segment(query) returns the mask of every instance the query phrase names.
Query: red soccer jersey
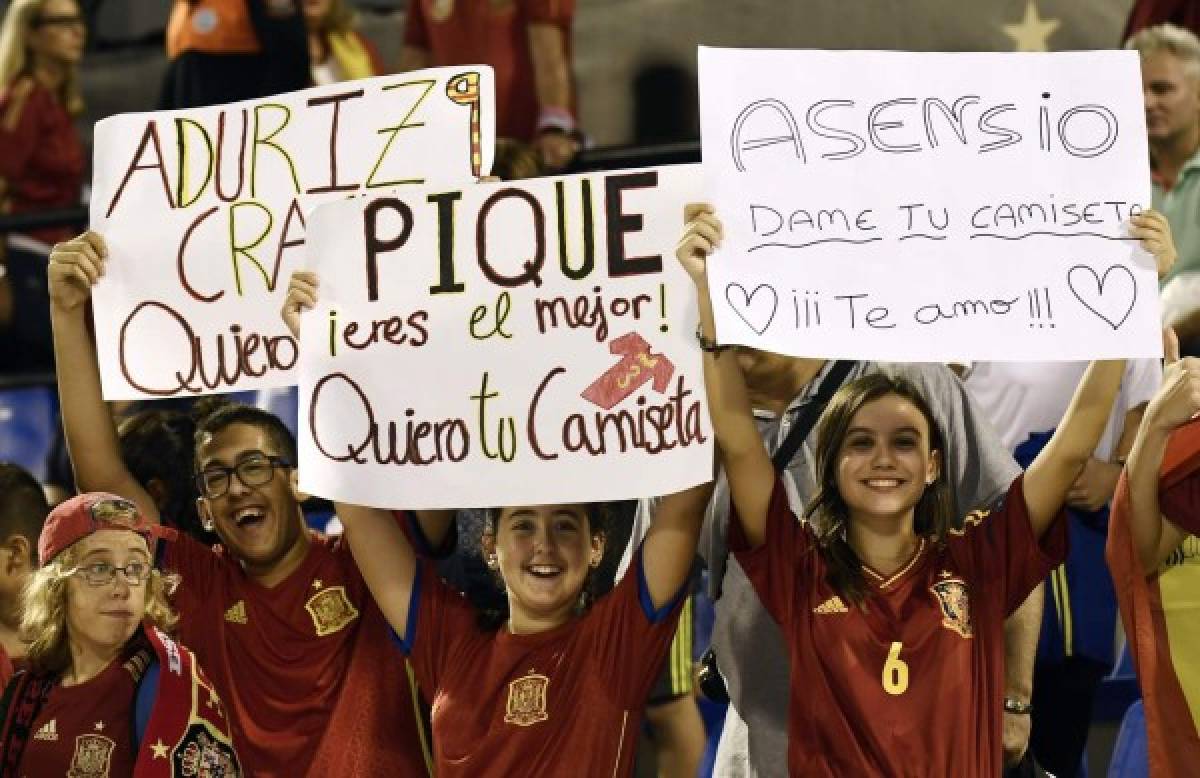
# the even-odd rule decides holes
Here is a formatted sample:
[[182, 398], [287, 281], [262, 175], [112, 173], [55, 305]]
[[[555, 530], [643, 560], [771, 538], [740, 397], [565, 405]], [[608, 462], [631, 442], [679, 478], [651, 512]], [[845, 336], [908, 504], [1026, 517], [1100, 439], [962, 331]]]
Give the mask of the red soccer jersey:
[[229, 709], [235, 744], [247, 774], [262, 778], [295, 778], [299, 776], [429, 776], [416, 707], [418, 698], [389, 635], [387, 624], [369, 593], [344, 540], [313, 534], [309, 555], [289, 577], [272, 589], [263, 588], [220, 548], [210, 549], [182, 534], [167, 544], [163, 567], [180, 573], [184, 579], [175, 600], [181, 615], [179, 639], [193, 651]]
[[119, 660], [113, 662], [98, 675], [85, 683], [70, 687], [56, 686], [50, 693], [44, 706], [34, 721], [21, 763], [20, 778], [62, 778], [66, 776], [132, 776], [135, 758], [131, 725], [135, 685], [133, 673]]
[[983, 777], [1000, 775], [1002, 767], [1002, 705], [1004, 685], [1003, 621], [1067, 554], [1066, 522], [1060, 516], [1040, 544], [1033, 536], [1019, 477], [998, 508], [971, 512], [942, 549], [923, 539], [911, 562], [887, 579], [864, 567], [871, 589], [864, 611], [843, 601], [825, 582], [826, 568], [811, 530], [791, 513], [783, 485], [777, 481], [768, 511], [766, 543], [750, 552], [739, 520], [730, 521], [730, 545], [762, 601], [788, 637], [791, 668], [789, 723], [790, 774], [805, 777], [862, 775]]
[[414, 588], [405, 644], [421, 687], [431, 699], [436, 773], [440, 778], [491, 776], [538, 776], [542, 778], [608, 778], [631, 775], [645, 701], [659, 673], [674, 636], [681, 597], [653, 613], [639, 557], [631, 573], [581, 617], [552, 630], [532, 635], [512, 635], [503, 628], [485, 631], [477, 624], [477, 613], [461, 595], [439, 580], [431, 564], [423, 563]]
[[539, 111], [528, 34], [529, 23], [543, 23], [560, 27], [564, 37], [568, 67], [571, 62], [571, 27], [575, 0], [412, 0], [408, 5], [404, 43], [429, 51], [432, 66], [486, 64], [494, 68], [497, 113], [496, 135], [526, 141], [533, 140]]
[[[0, 94], [0, 213], [6, 212], [4, 205], [8, 200], [7, 212], [22, 213], [76, 206], [80, 203], [81, 186], [86, 165], [84, 150], [71, 117], [64, 106], [44, 86], [21, 79], [6, 92]], [[29, 235], [49, 244], [67, 239], [75, 233], [74, 227], [57, 227], [31, 231]]]
[[[1113, 577], [1124, 628], [1142, 692], [1147, 736], [1147, 756], [1152, 776], [1167, 778], [1192, 776], [1200, 756], [1200, 733], [1197, 728], [1200, 694], [1200, 646], [1196, 643], [1195, 565], [1169, 561], [1151, 576], [1145, 575], [1133, 543], [1130, 525], [1132, 510], [1126, 473], [1122, 473], [1114, 496], [1105, 555]], [[1200, 533], [1200, 422], [1194, 421], [1178, 428], [1170, 437], [1160, 470], [1159, 497], [1161, 513], [1188, 533]]]

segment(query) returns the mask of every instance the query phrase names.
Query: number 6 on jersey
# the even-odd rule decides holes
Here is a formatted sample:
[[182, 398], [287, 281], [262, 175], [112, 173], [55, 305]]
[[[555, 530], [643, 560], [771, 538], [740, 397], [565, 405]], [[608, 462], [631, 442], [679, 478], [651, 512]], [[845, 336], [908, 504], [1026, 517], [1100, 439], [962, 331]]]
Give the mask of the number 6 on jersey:
[[883, 688], [889, 695], [900, 695], [906, 692], [908, 685], [908, 664], [899, 658], [903, 646], [900, 641], [896, 641], [891, 644], [888, 655], [883, 667], [881, 680]]

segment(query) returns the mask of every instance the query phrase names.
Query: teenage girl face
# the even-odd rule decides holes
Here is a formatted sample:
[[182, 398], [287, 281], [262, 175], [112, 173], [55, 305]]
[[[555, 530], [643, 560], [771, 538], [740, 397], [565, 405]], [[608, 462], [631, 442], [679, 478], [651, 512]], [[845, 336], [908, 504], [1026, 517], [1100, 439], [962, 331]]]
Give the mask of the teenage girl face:
[[563, 623], [573, 614], [589, 570], [598, 565], [603, 555], [604, 539], [592, 534], [585, 506], [559, 504], [508, 507], [502, 510], [497, 520], [494, 535], [485, 536], [485, 553], [494, 550], [496, 565], [504, 581], [513, 615], [542, 622]]
[[839, 491], [849, 510], [851, 519], [879, 518], [911, 521], [913, 510], [927, 486], [937, 478], [941, 465], [941, 453], [930, 449], [930, 428], [925, 416], [911, 401], [898, 395], [888, 394], [864, 404], [853, 417], [838, 452], [837, 483]]
[[[76, 572], [67, 580], [67, 631], [73, 644], [85, 647], [91, 652], [102, 655], [116, 651], [132, 636], [145, 614], [148, 575], [152, 561], [146, 540], [137, 533], [125, 530], [100, 530], [82, 539], [74, 547]], [[117, 570], [110, 581], [99, 583], [87, 580], [89, 576], [98, 580], [113, 572], [114, 567], [141, 573], [134, 584], [122, 570]]]
[[34, 57], [64, 65], [75, 65], [81, 60], [86, 38], [86, 28], [82, 14], [75, 0], [44, 0], [40, 10], [33, 18], [28, 41], [29, 48]]

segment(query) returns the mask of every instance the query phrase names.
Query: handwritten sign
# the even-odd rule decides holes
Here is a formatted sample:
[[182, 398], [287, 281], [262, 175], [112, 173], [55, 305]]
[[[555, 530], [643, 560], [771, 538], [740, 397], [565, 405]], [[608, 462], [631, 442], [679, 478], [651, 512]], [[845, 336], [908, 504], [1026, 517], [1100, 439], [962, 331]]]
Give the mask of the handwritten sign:
[[421, 191], [323, 205], [309, 219], [309, 263], [320, 277], [319, 308], [303, 315], [300, 369], [300, 487], [315, 495], [385, 507], [435, 508], [589, 501], [670, 493], [708, 479], [712, 464], [712, 438], [697, 342], [695, 289], [670, 252], [679, 235], [683, 203], [699, 194], [700, 167], [683, 166]]
[[193, 110], [121, 115], [96, 124], [91, 226], [106, 237], [111, 256], [105, 281], [96, 290], [95, 320], [104, 396], [111, 399], [196, 395], [294, 384], [298, 349], [278, 316], [290, 273], [304, 258], [307, 213], [320, 202], [433, 183], [461, 183], [489, 172], [493, 154], [494, 110], [492, 70], [484, 66], [435, 69], [332, 85], [258, 100]]
[[719, 339], [799, 356], [847, 357], [904, 361], [1055, 359], [1157, 356], [1161, 351], [1154, 259], [1128, 237], [1127, 220], [1150, 203], [1150, 183], [1138, 61], [1135, 52], [1083, 52], [1052, 54], [748, 51], [701, 48], [699, 61], [704, 165], [707, 190], [726, 231], [726, 241], [709, 268]]

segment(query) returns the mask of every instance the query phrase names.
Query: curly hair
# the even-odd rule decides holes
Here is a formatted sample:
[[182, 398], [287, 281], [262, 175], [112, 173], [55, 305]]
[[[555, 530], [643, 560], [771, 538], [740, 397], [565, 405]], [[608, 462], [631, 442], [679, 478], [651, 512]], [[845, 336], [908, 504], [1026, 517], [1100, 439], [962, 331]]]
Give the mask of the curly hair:
[[[20, 640], [28, 644], [26, 660], [30, 670], [37, 674], [57, 676], [66, 671], [71, 664], [67, 622], [67, 581], [75, 571], [79, 546], [76, 542], [34, 573], [27, 582], [22, 593], [23, 613], [19, 631]], [[144, 620], [167, 632], [172, 631], [178, 622], [178, 615], [168, 601], [180, 579], [177, 575], [152, 569], [147, 582]]]

